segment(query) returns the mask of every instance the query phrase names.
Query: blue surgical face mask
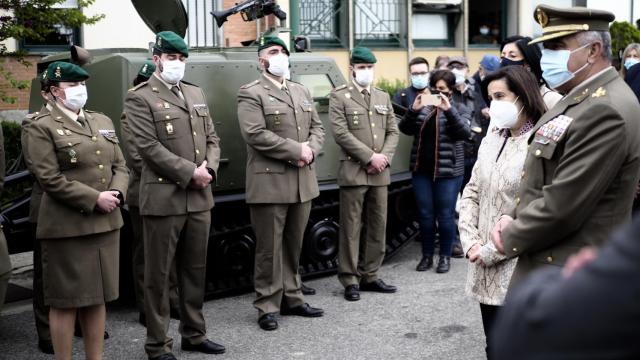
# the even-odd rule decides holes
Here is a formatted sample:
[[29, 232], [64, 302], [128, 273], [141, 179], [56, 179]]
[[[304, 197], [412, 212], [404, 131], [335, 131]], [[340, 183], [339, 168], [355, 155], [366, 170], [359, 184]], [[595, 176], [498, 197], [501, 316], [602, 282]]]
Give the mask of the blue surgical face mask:
[[428, 74], [418, 75], [411, 75], [411, 83], [414, 88], [420, 90], [425, 89], [429, 84], [429, 74], [427, 73]]
[[542, 57], [540, 61], [540, 65], [543, 72], [542, 76], [547, 83], [552, 89], [556, 89], [569, 81], [575, 77], [575, 75], [584, 69], [589, 65], [589, 61], [575, 72], [568, 71], [568, 62], [572, 53], [578, 51], [592, 44], [588, 43], [573, 50], [559, 50], [543, 49], [542, 53]]
[[636, 59], [638, 58], [627, 58], [624, 63], [626, 70], [628, 70], [634, 65], [638, 63], [640, 63], [640, 60]]

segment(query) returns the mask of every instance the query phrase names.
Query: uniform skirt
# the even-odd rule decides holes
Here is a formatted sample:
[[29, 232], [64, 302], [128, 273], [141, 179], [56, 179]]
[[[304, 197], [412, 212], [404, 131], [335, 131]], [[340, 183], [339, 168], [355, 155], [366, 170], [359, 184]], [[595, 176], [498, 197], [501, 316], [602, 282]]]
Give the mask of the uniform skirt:
[[56, 308], [75, 308], [103, 304], [118, 298], [119, 276], [119, 229], [108, 232], [75, 237], [50, 239], [41, 239], [42, 253], [44, 299], [46, 305]]

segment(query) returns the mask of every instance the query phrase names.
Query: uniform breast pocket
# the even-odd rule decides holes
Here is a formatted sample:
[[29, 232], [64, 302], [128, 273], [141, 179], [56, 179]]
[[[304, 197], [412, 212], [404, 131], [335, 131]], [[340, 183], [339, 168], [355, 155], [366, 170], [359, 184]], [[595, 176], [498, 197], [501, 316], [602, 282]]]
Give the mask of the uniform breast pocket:
[[184, 120], [182, 114], [177, 113], [173, 112], [157, 112], [153, 114], [157, 134], [160, 139], [173, 139], [178, 138], [182, 136], [182, 128], [181, 124]]
[[198, 116], [205, 117], [209, 116], [210, 114], [209, 110], [207, 106], [201, 106], [193, 108]]
[[387, 115], [389, 112], [388, 108], [385, 106], [376, 106], [375, 109], [375, 118], [373, 122], [378, 126], [383, 129], [386, 129], [387, 125]]
[[112, 154], [113, 159], [115, 160], [116, 147], [120, 146], [119, 145], [119, 140], [115, 134], [115, 133], [112, 135], [103, 135], [103, 137], [106, 141], [107, 149], [104, 150]]
[[80, 148], [80, 144], [82, 143], [81, 139], [75, 138], [67, 138], [69, 139], [56, 140], [55, 143], [56, 151], [56, 155], [60, 169], [63, 170], [77, 167], [83, 155]]
[[345, 111], [346, 118], [348, 125], [349, 130], [358, 130], [363, 128], [363, 123], [367, 120], [365, 110], [360, 108], [346, 108]]
[[531, 145], [531, 153], [534, 157], [539, 158], [543, 158], [549, 160], [553, 158], [557, 144], [557, 142], [542, 136], [536, 135]]
[[264, 113], [266, 124], [267, 129], [276, 132], [281, 131], [285, 127], [288, 114], [288, 110], [287, 106], [264, 106]]

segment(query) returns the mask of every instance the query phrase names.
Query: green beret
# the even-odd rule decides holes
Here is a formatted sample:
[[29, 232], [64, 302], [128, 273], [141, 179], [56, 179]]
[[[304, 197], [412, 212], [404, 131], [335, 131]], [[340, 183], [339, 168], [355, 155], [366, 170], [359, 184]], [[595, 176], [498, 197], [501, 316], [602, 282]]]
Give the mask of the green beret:
[[350, 60], [352, 64], [362, 63], [371, 64], [376, 64], [377, 60], [373, 53], [372, 53], [370, 49], [363, 47], [355, 47], [351, 52], [351, 58]]
[[274, 46], [278, 45], [282, 47], [286, 54], [289, 55], [289, 51], [287, 46], [283, 40], [276, 36], [263, 36], [262, 38], [261, 36], [259, 43], [258, 52], [259, 52], [264, 49]]
[[188, 47], [184, 39], [177, 34], [172, 31], [163, 31], [156, 34], [156, 40], [154, 48], [164, 53], [179, 53], [188, 58]]
[[156, 69], [155, 65], [152, 61], [148, 60], [147, 60], [140, 69], [138, 73], [138, 75], [145, 76], [143, 77], [149, 78], [153, 73]]
[[68, 62], [57, 61], [50, 64], [47, 69], [46, 74], [43, 74], [43, 80], [55, 81], [60, 82], [76, 82], [83, 81], [89, 78], [89, 74], [85, 70], [79, 66]]
[[609, 11], [592, 9], [582, 7], [562, 8], [558, 8], [546, 5], [538, 5], [534, 11], [534, 20], [542, 26], [543, 35], [528, 43], [532, 44], [571, 35], [583, 31], [609, 31], [609, 23], [615, 19], [615, 15]]

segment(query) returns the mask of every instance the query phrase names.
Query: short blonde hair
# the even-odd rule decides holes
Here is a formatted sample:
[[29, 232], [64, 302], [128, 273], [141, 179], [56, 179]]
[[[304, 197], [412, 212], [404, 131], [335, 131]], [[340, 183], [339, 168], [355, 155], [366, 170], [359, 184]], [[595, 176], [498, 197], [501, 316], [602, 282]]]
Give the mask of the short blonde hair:
[[624, 64], [626, 59], [628, 55], [631, 50], [635, 50], [638, 56], [640, 57], [640, 44], [638, 43], [630, 43], [625, 49], [622, 55], [619, 73], [623, 79], [626, 75], [627, 70]]

